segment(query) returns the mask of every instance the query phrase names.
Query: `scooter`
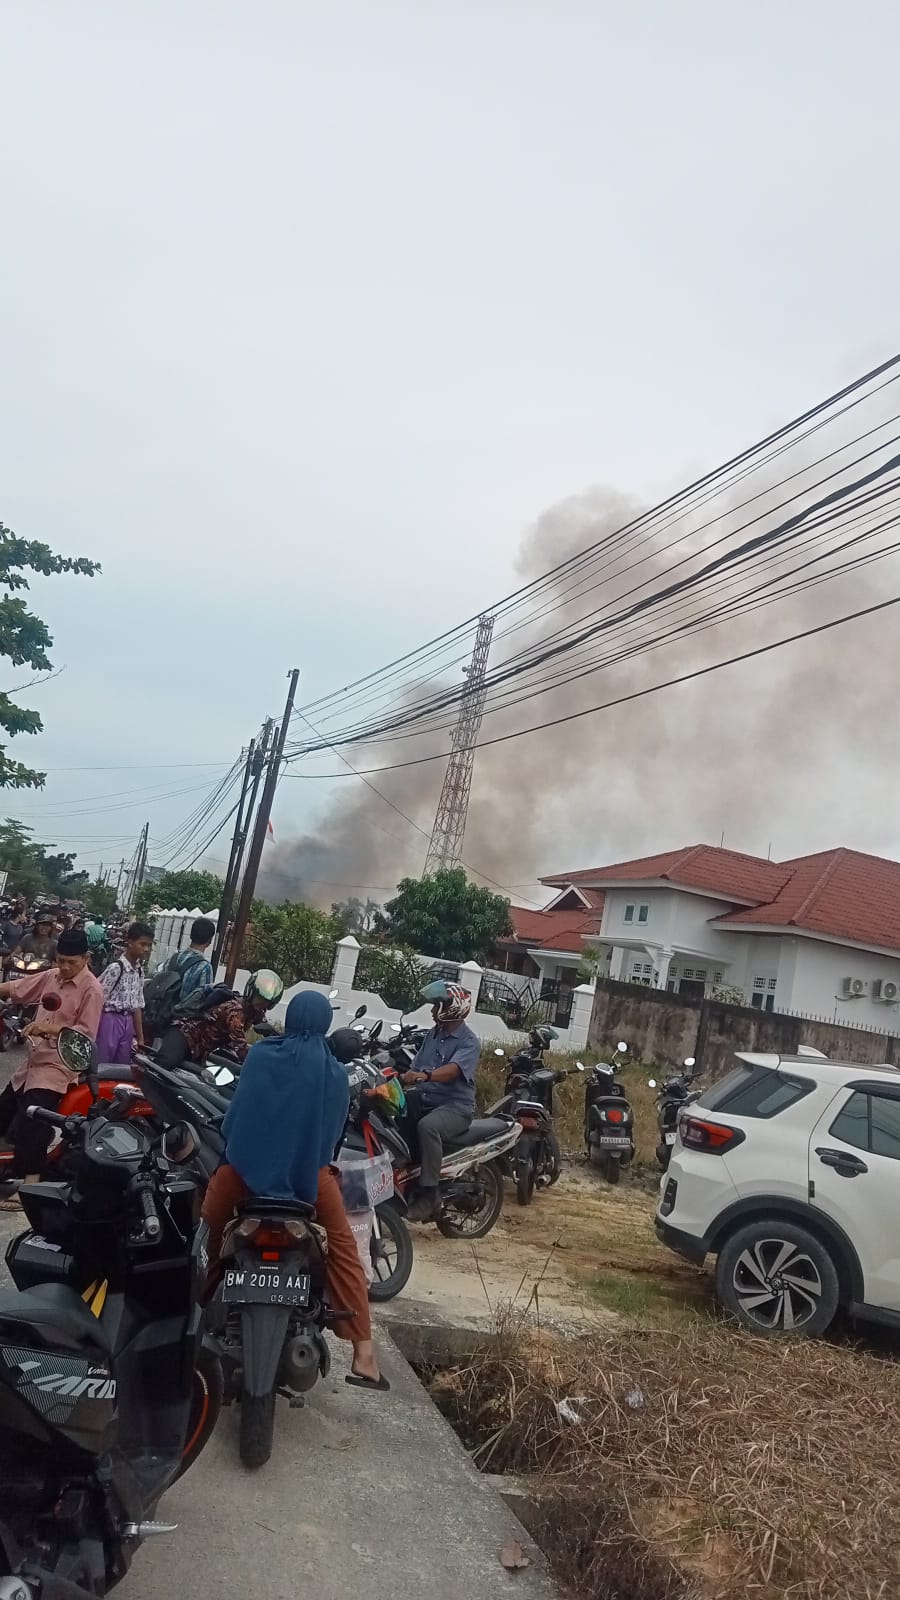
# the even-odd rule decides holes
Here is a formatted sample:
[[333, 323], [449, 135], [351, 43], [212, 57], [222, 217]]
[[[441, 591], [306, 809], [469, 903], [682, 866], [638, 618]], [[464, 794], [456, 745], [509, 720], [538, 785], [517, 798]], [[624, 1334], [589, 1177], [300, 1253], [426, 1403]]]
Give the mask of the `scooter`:
[[[7, 1250], [7, 1263], [18, 1290], [0, 1290], [0, 1595], [6, 1600], [97, 1600], [123, 1578], [144, 1538], [173, 1531], [173, 1525], [154, 1520], [162, 1493], [196, 1460], [214, 1430], [222, 1394], [222, 1368], [204, 1336], [198, 1294], [203, 1266], [195, 1226], [199, 1193], [180, 1165], [192, 1151], [193, 1137], [185, 1126], [168, 1129], [161, 1141], [153, 1141], [140, 1125], [94, 1109], [90, 1117], [67, 1117], [33, 1106], [29, 1115], [57, 1130], [79, 1154], [73, 1183], [23, 1185], [19, 1195], [30, 1226]], [[75, 1071], [83, 1061], [84, 1036], [63, 1029], [58, 1047]]]
[[[678, 1117], [682, 1108], [698, 1097], [700, 1091], [692, 1091], [690, 1087], [696, 1075], [692, 1070], [695, 1065], [695, 1057], [689, 1057], [684, 1060], [685, 1072], [664, 1080], [657, 1097], [658, 1117], [658, 1139], [656, 1154], [659, 1165], [663, 1171], [667, 1170], [671, 1155], [671, 1150], [676, 1141]], [[657, 1080], [652, 1078], [648, 1080], [650, 1088], [657, 1088]]]
[[585, 1090], [585, 1115], [584, 1132], [588, 1159], [598, 1162], [608, 1183], [619, 1183], [622, 1169], [631, 1163], [635, 1154], [633, 1110], [626, 1097], [623, 1085], [615, 1076], [618, 1058], [627, 1052], [627, 1043], [619, 1041], [612, 1063], [598, 1062], [589, 1073]]
[[[511, 1176], [515, 1179], [517, 1198], [519, 1205], [529, 1205], [536, 1187], [551, 1187], [560, 1177], [562, 1159], [560, 1146], [552, 1124], [554, 1088], [569, 1077], [585, 1071], [581, 1062], [572, 1070], [543, 1067], [541, 1050], [518, 1051], [509, 1063], [503, 1097], [489, 1109], [488, 1115], [509, 1114], [515, 1117], [523, 1131], [513, 1150], [509, 1164]], [[499, 1046], [493, 1053], [498, 1057], [504, 1057], [505, 1053]]]

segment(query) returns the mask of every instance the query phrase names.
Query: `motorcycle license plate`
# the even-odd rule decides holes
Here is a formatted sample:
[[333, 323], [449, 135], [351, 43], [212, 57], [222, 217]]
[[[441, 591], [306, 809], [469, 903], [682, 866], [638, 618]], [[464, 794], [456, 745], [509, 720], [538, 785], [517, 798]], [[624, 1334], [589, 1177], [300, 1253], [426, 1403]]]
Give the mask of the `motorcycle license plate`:
[[630, 1148], [631, 1142], [629, 1136], [622, 1136], [602, 1135], [599, 1141], [600, 1146], [604, 1148]]
[[677, 1134], [674, 1132], [665, 1132], [665, 1141], [666, 1145], [675, 1145]]
[[299, 1274], [273, 1266], [262, 1266], [252, 1269], [227, 1269], [223, 1282], [223, 1298], [226, 1303], [254, 1304], [258, 1303], [297, 1306], [305, 1306], [309, 1303], [310, 1279], [309, 1274]]

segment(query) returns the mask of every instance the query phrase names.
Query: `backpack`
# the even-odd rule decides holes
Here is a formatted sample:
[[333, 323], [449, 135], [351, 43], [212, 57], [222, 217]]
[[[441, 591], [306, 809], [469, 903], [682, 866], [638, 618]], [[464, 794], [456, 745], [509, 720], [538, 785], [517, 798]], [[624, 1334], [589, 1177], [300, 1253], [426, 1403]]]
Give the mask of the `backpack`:
[[239, 998], [237, 992], [227, 984], [219, 983], [196, 989], [183, 1001], [175, 1004], [173, 1018], [173, 1022], [192, 1021], [226, 1002]]
[[180, 998], [183, 978], [189, 969], [205, 958], [195, 952], [191, 954], [191, 958], [181, 966], [177, 965], [182, 952], [176, 952], [145, 985], [144, 1006], [145, 1029], [148, 1036], [162, 1033], [172, 1025]]

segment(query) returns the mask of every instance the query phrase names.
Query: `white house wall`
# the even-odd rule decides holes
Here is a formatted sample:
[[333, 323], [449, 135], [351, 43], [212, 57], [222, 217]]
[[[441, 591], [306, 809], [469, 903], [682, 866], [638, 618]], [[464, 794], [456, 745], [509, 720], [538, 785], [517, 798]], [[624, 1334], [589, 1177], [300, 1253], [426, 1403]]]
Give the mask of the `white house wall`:
[[[675, 951], [702, 952], [702, 958], [695, 962], [674, 960], [676, 974], [681, 977], [683, 966], [707, 965], [710, 983], [717, 971], [722, 971], [722, 982], [745, 987], [751, 964], [749, 937], [740, 934], [724, 932], [712, 925], [711, 920], [723, 915], [732, 907], [732, 903], [674, 888], [631, 888], [607, 890], [599, 939], [615, 945], [618, 939], [640, 940], [644, 936], [649, 946]], [[645, 924], [638, 921], [640, 905], [648, 905], [648, 915]], [[624, 913], [628, 904], [634, 905], [634, 920], [626, 923]], [[621, 973], [627, 978], [631, 969], [627, 954]]]
[[[900, 1006], [884, 1004], [871, 998], [871, 986], [876, 979], [887, 980], [900, 984], [900, 959], [867, 952], [861, 949], [802, 937], [782, 941], [787, 956], [789, 946], [793, 946], [794, 972], [791, 994], [782, 1002], [779, 984], [779, 1004], [784, 1003], [789, 1009], [825, 1017], [850, 1026], [874, 1027], [889, 1033], [900, 1032]], [[845, 977], [861, 978], [869, 984], [869, 993], [862, 998], [848, 1001], [842, 997], [842, 982]]]

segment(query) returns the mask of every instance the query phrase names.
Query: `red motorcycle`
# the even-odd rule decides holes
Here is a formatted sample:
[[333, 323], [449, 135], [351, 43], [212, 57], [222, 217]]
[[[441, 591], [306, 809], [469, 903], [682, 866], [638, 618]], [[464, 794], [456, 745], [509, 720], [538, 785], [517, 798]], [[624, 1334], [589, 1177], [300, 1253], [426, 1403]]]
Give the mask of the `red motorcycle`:
[[[73, 1050], [72, 1037], [83, 1040], [82, 1069], [69, 1085], [56, 1110], [60, 1116], [80, 1115], [86, 1116], [94, 1104], [116, 1102], [121, 1108], [121, 1115], [127, 1119], [138, 1118], [154, 1119], [154, 1132], [162, 1132], [162, 1125], [152, 1105], [144, 1098], [129, 1066], [113, 1065], [97, 1065], [93, 1060], [92, 1043], [86, 1036], [67, 1031], [69, 1040], [69, 1055]], [[40, 1176], [48, 1181], [64, 1181], [61, 1164], [63, 1157], [71, 1152], [71, 1145], [66, 1145], [59, 1131], [55, 1129]], [[14, 1160], [14, 1149], [0, 1144], [0, 1198], [14, 1194], [20, 1180], [10, 1175]], [[50, 994], [41, 1003], [44, 1009], [52, 1011], [59, 1008], [59, 998]]]

